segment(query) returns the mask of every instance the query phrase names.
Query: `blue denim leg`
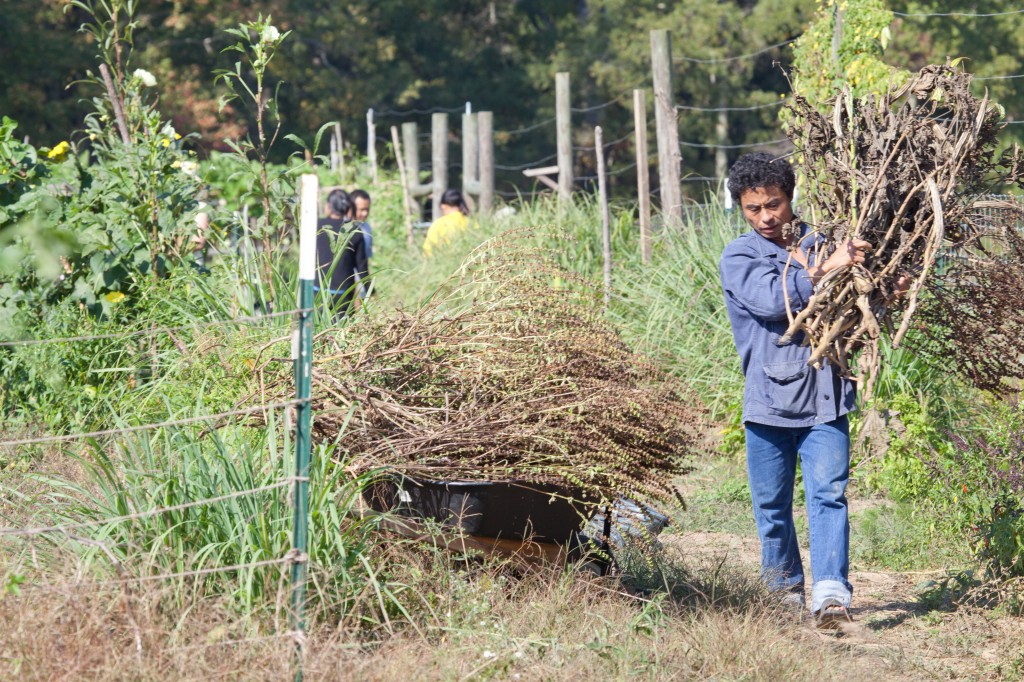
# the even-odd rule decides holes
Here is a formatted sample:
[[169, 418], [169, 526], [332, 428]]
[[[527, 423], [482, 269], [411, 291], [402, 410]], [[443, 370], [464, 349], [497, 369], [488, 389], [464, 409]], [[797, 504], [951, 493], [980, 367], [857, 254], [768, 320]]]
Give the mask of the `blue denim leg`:
[[768, 426], [749, 422], [745, 424], [748, 477], [752, 498], [754, 515], [762, 550], [762, 577], [773, 591], [797, 588], [803, 584], [804, 576], [793, 518], [792, 504], [798, 448], [797, 435], [806, 429]]
[[849, 606], [852, 588], [848, 581], [849, 563], [849, 533], [848, 510], [845, 492], [849, 477], [849, 462], [850, 444], [848, 418], [844, 416], [834, 421], [802, 429], [797, 438], [803, 473], [810, 533], [811, 570], [813, 575], [811, 610], [816, 612], [824, 599], [830, 597], [838, 598], [844, 605]]

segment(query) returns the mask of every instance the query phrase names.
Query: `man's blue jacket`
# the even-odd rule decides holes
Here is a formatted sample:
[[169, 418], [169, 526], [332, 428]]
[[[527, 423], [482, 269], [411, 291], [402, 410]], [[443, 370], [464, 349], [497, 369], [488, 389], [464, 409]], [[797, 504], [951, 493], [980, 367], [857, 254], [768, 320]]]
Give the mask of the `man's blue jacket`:
[[855, 409], [855, 384], [844, 377], [826, 360], [821, 370], [807, 365], [811, 352], [802, 332], [795, 335], [791, 342], [780, 346], [778, 342], [788, 327], [785, 298], [788, 292], [791, 310], [794, 315], [806, 306], [813, 293], [813, 285], [805, 268], [792, 259], [786, 267], [789, 254], [785, 249], [752, 231], [731, 242], [724, 251], [719, 266], [721, 280], [736, 347], [740, 355], [745, 381], [742, 421], [781, 427], [803, 427], [831, 421]]

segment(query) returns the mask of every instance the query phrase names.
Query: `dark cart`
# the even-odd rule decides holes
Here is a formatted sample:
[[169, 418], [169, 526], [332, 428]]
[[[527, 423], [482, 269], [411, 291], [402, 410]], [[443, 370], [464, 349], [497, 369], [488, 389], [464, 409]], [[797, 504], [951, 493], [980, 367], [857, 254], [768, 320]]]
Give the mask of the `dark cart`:
[[[456, 551], [476, 550], [527, 561], [564, 561], [582, 557], [588, 550], [596, 548], [580, 531], [596, 510], [596, 505], [575, 500], [571, 492], [557, 486], [520, 481], [498, 482], [432, 481], [388, 475], [377, 480], [363, 496], [373, 513], [388, 513], [384, 526], [405, 536], [430, 541]], [[436, 532], [429, 532], [432, 525]]]

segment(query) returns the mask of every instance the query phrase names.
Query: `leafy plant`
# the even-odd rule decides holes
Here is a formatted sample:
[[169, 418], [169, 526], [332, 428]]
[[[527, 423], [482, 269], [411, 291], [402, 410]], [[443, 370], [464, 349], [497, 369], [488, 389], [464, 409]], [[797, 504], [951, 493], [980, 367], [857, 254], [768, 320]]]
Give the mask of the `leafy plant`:
[[280, 130], [281, 121], [278, 115], [277, 98], [280, 82], [270, 91], [268, 66], [291, 31], [281, 33], [271, 22], [271, 17], [260, 15], [256, 21], [243, 23], [226, 31], [239, 39], [223, 51], [236, 53], [240, 56], [231, 69], [215, 70], [216, 81], [225, 84], [231, 93], [221, 99], [221, 108], [233, 100], [240, 100], [253, 111], [258, 132], [255, 141], [249, 134], [240, 142], [228, 141], [229, 145], [242, 160], [254, 155], [258, 163], [256, 191], [263, 212], [254, 236], [262, 241], [266, 253], [270, 252], [273, 238], [282, 239], [285, 233], [284, 215], [280, 212], [281, 204], [272, 200], [274, 193], [268, 169], [268, 156]]

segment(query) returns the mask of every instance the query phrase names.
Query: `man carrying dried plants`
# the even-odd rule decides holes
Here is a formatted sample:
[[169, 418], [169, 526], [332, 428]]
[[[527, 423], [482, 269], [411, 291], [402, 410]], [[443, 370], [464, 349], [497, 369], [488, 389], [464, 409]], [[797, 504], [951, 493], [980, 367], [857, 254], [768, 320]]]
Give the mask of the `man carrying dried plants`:
[[800, 332], [784, 343], [779, 342], [789, 326], [789, 317], [806, 306], [819, 279], [837, 268], [863, 262], [870, 244], [854, 239], [818, 264], [813, 255], [816, 237], [792, 212], [795, 173], [787, 160], [753, 152], [738, 159], [729, 174], [729, 191], [752, 229], [725, 247], [720, 263], [720, 274], [735, 341], [745, 377], [743, 408], [749, 481], [756, 524], [762, 547], [762, 574], [772, 591], [785, 592], [785, 602], [802, 608], [805, 603], [804, 573], [793, 517], [793, 501], [797, 456], [802, 466], [810, 534], [810, 555], [813, 578], [810, 609], [820, 625], [847, 618], [853, 588], [848, 581], [849, 557], [849, 522], [845, 492], [849, 475], [850, 442], [847, 413], [855, 408], [855, 385], [827, 360], [819, 370], [807, 364], [811, 351]]

